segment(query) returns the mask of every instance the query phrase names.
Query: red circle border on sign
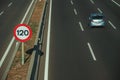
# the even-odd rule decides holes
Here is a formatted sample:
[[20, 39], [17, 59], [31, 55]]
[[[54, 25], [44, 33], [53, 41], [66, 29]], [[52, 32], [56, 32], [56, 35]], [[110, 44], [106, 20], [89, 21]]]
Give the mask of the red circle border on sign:
[[[29, 40], [32, 36], [32, 31], [30, 27], [31, 26], [29, 26], [25, 24], [19, 24], [16, 26], [15, 27], [13, 32], [15, 33], [13, 33], [16, 40], [20, 41], [21, 42], [25, 42]], [[21, 27], [19, 26], [23, 26], [29, 29], [30, 33], [29, 37], [25, 39], [23, 39], [23, 40], [18, 38], [16, 35], [16, 31], [18, 27]]]

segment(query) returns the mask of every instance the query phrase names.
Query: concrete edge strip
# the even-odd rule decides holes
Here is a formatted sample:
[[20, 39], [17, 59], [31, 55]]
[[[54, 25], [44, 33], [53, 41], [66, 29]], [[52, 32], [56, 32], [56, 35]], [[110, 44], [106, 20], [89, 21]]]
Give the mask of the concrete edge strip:
[[52, 8], [52, 0], [50, 0], [49, 13], [48, 12], [49, 15], [48, 20], [48, 24], [47, 37], [47, 42], [46, 49], [45, 62], [44, 75], [44, 80], [48, 80], [48, 79], [49, 73], [48, 75], [49, 71], [49, 62], [50, 48], [50, 40], [51, 36], [50, 38], [51, 34], [50, 35], [51, 31], [51, 22]]
[[8, 72], [9, 71], [13, 61], [17, 51], [20, 45], [19, 41], [18, 44], [16, 46], [15, 50], [13, 52], [13, 56], [12, 56], [8, 66], [7, 67], [5, 71], [3, 77], [2, 75], [2, 80], [6, 80], [6, 79]]

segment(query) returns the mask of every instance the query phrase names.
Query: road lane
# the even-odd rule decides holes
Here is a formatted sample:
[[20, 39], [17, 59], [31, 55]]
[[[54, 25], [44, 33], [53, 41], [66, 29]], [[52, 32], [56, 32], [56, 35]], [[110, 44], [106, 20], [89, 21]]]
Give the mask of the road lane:
[[[99, 54], [98, 50], [96, 50], [94, 42], [92, 42], [92, 38], [94, 41], [92, 34], [94, 33], [95, 36], [97, 36], [97, 30], [99, 34], [99, 35], [103, 35], [101, 33], [105, 32], [100, 30], [101, 29], [103, 30], [103, 28], [92, 30], [94, 32], [90, 33], [91, 32], [86, 23], [88, 18], [89, 13], [94, 12], [92, 11], [96, 12], [97, 10], [97, 8], [90, 6], [87, 4], [83, 1], [75, 1], [73, 0], [73, 3], [76, 4], [77, 2], [77, 6], [75, 5], [73, 5], [72, 6], [70, 1], [65, 1], [61, 0], [55, 1], [57, 0], [52, 0], [53, 2], [52, 8], [51, 27], [51, 33], [50, 57], [48, 77], [49, 77], [48, 80], [81, 80], [79, 79], [86, 80], [112, 80], [111, 75], [109, 69], [106, 69], [109, 67], [106, 67], [104, 61], [101, 60], [101, 56], [99, 56]], [[92, 56], [91, 55], [87, 42], [88, 42], [92, 45], [92, 49], [98, 60], [97, 62], [94, 61]], [[85, 28], [85, 29], [84, 33], [83, 30], [82, 32], [79, 26], [79, 22], [80, 20]], [[76, 16], [75, 13], [74, 9], [76, 9], [76, 10], [80, 16]], [[114, 30], [110, 27], [108, 28], [104, 28], [104, 30]], [[79, 13], [81, 12], [82, 14], [80, 15]], [[86, 1], [88, 3], [91, 5], [90, 3]], [[86, 29], [87, 27], [87, 31], [86, 33]], [[87, 18], [82, 18], [85, 17]], [[79, 5], [79, 9], [78, 7]], [[89, 8], [87, 7], [89, 6]], [[100, 45], [96, 45], [98, 46]], [[96, 47], [98, 48], [100, 47]], [[81, 5], [83, 6], [80, 6]], [[84, 10], [85, 9], [87, 10]], [[88, 11], [90, 12], [87, 12]], [[87, 26], [84, 26], [85, 25]]]
[[[85, 34], [83, 34], [87, 37], [85, 39], [89, 41], [93, 46], [94, 50], [96, 53], [97, 59], [98, 57], [98, 62], [102, 62], [105, 67], [108, 72], [108, 76], [110, 77], [110, 80], [118, 80], [120, 79], [119, 75], [120, 71], [119, 67], [120, 67], [119, 61], [120, 59], [119, 60], [120, 54], [118, 53], [120, 53], [119, 49], [120, 45], [119, 44], [120, 37], [119, 33], [120, 35], [119, 24], [119, 19], [118, 21], [119, 16], [115, 15], [116, 13], [111, 11], [111, 9], [102, 2], [100, 3], [99, 1], [99, 5], [100, 5], [102, 5], [103, 9], [103, 14], [108, 17], [104, 17], [106, 18], [106, 23], [107, 23], [105, 27], [106, 28], [91, 28], [88, 26], [87, 25], [88, 21], [87, 23], [88, 14], [90, 14], [92, 12], [96, 12], [98, 6], [96, 5], [91, 5], [88, 0], [84, 1], [80, 1], [78, 0], [73, 2], [76, 4], [76, 7], [79, 12], [78, 13], [79, 17], [78, 17], [81, 21], [85, 29]], [[111, 22], [112, 23], [108, 23], [110, 18]], [[109, 11], [110, 13], [106, 12]], [[100, 8], [101, 10], [101, 7], [99, 6]]]
[[114, 0], [111, 1], [115, 4], [119, 7], [120, 7], [120, 4]]
[[5, 10], [10, 2], [14, 1], [16, 0], [0, 0], [0, 11]]
[[112, 22], [120, 31], [120, 26], [119, 28], [120, 24], [119, 20], [120, 16], [120, 7], [116, 6], [111, 0], [102, 0], [104, 1], [99, 0], [95, 0], [95, 2], [96, 6], [100, 8], [104, 13], [107, 19], [111, 21], [112, 21]]

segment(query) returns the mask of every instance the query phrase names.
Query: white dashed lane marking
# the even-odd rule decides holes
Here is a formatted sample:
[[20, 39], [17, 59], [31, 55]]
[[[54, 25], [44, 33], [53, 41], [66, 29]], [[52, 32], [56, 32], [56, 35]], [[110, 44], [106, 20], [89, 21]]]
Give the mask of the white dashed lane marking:
[[4, 11], [2, 11], [1, 13], [0, 11], [0, 15], [3, 15]]
[[84, 30], [84, 29], [81, 22], [79, 22], [80, 27], [83, 32]]
[[72, 6], [74, 4], [72, 0], [71, 1]]
[[77, 12], [75, 8], [74, 11], [75, 15], [77, 15]]
[[13, 3], [12, 2], [8, 4], [8, 7], [10, 7]]
[[101, 9], [99, 8], [96, 9], [101, 13], [103, 13]]
[[93, 0], [91, 0], [89, 1], [93, 4], [95, 4]]
[[108, 21], [109, 24], [115, 29], [117, 29], [113, 24], [111, 21]]
[[120, 4], [113, 0], [111, 1], [114, 3], [119, 7], [120, 7]]
[[87, 44], [91, 53], [93, 60], [96, 61], [97, 60], [94, 53], [92, 48], [89, 42]]

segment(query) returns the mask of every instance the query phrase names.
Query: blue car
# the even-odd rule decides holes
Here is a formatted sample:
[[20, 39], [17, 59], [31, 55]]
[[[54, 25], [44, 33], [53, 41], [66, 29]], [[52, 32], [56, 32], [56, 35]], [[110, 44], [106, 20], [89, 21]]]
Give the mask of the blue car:
[[102, 13], [92, 13], [91, 15], [90, 13], [89, 21], [90, 19], [89, 26], [92, 27], [104, 27], [105, 25], [104, 17]]

